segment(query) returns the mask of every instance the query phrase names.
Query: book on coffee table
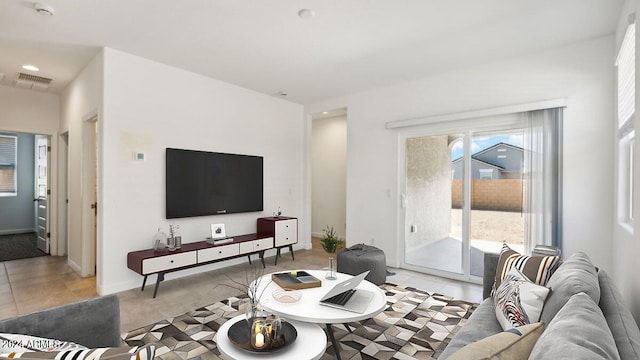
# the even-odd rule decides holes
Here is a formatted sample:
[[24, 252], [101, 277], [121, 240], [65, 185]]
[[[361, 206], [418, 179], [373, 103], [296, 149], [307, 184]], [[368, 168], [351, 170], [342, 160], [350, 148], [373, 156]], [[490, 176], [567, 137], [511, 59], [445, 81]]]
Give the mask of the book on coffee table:
[[272, 280], [281, 287], [286, 290], [296, 290], [308, 288], [319, 287], [321, 286], [321, 282], [322, 281], [305, 271], [292, 271], [290, 272], [276, 273], [272, 274]]

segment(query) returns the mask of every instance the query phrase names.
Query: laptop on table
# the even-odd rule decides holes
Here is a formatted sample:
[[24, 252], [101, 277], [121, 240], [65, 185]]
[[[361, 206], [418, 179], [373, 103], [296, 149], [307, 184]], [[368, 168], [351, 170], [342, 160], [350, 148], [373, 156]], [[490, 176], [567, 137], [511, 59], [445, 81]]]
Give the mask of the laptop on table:
[[368, 275], [369, 271], [367, 271], [337, 284], [320, 300], [320, 304], [327, 306], [354, 312], [359, 313], [364, 313], [374, 295], [372, 292], [356, 288], [364, 279]]

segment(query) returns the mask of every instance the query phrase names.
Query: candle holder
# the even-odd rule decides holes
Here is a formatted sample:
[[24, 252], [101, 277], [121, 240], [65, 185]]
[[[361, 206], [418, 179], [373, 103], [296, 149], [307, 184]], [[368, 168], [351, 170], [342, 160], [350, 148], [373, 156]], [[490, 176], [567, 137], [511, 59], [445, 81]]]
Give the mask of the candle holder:
[[250, 328], [251, 333], [250, 338], [250, 343], [253, 348], [257, 350], [278, 348], [284, 344], [284, 337], [281, 333], [282, 322], [278, 316], [270, 313], [267, 317], [254, 319]]
[[251, 336], [250, 340], [251, 342], [251, 346], [255, 349], [259, 350], [267, 348], [270, 344], [270, 340], [265, 321], [262, 319], [254, 319], [251, 328], [250, 326]]
[[255, 353], [271, 352], [279, 350], [294, 342], [297, 336], [297, 330], [289, 323], [273, 313], [263, 317], [254, 318], [250, 321], [242, 320], [236, 322], [229, 328], [228, 337], [233, 344], [242, 349]]

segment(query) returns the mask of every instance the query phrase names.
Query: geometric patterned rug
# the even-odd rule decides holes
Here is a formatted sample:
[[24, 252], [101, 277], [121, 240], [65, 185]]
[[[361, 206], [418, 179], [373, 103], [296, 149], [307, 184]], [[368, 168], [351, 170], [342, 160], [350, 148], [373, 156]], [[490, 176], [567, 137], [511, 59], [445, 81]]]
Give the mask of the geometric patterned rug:
[[[453, 337], [478, 305], [470, 302], [457, 299], [427, 291], [387, 283], [379, 286], [386, 293], [387, 305], [385, 310], [373, 318], [357, 322], [349, 323], [351, 333], [341, 325], [333, 325], [334, 334], [342, 349], [340, 353], [342, 360], [378, 359], [382, 360], [395, 359], [401, 360], [410, 359], [437, 359]], [[192, 359], [221, 359], [215, 340], [216, 333], [222, 324], [229, 319], [244, 313], [244, 302], [242, 298], [233, 297], [220, 302], [122, 334], [122, 339], [130, 346], [152, 343], [157, 343], [156, 358], [165, 360]], [[335, 359], [333, 346], [328, 342], [323, 360]]]

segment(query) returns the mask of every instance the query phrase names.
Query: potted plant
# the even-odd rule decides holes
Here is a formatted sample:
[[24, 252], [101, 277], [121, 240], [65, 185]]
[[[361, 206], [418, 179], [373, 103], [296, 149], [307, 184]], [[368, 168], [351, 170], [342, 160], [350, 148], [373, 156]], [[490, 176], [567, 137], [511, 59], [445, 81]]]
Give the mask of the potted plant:
[[[335, 229], [327, 225], [325, 229], [323, 229], [323, 236], [320, 241], [321, 245], [325, 251], [329, 254], [335, 254], [336, 250], [346, 242], [342, 239], [336, 236]], [[330, 269], [325, 278], [329, 280], [335, 280], [336, 278], [333, 269], [333, 256], [329, 256], [329, 265]]]

